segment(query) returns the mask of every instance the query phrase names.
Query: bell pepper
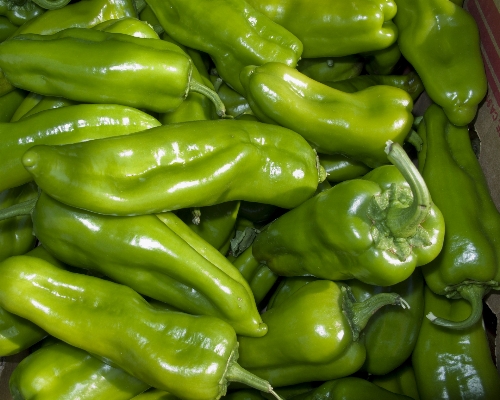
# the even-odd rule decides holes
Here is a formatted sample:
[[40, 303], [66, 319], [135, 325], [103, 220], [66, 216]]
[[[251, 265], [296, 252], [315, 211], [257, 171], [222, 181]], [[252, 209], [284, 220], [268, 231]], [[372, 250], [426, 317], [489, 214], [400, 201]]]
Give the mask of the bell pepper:
[[293, 397], [292, 400], [308, 400], [331, 399], [352, 399], [375, 400], [383, 399], [386, 400], [409, 400], [410, 398], [403, 395], [399, 395], [377, 386], [367, 380], [357, 377], [346, 377], [324, 382], [317, 388], [311, 391]]
[[99, 139], [73, 145], [33, 147], [23, 155], [24, 166], [35, 179], [38, 185], [51, 196], [69, 205], [99, 213], [117, 215], [132, 215], [154, 213], [184, 208], [208, 206], [234, 200], [244, 200], [272, 204], [286, 208], [295, 207], [313, 195], [319, 181], [324, 180], [324, 170], [317, 164], [315, 152], [301, 136], [286, 128], [249, 121], [220, 120], [216, 121], [194, 121], [166, 125], [144, 131], [128, 137]]
[[25, 5], [18, 6], [13, 2], [9, 0], [0, 0], [0, 16], [6, 16], [10, 21], [12, 23], [18, 26], [20, 26], [44, 13], [45, 11], [42, 7], [32, 2], [25, 2]]
[[413, 273], [415, 267], [426, 264], [436, 257], [442, 248], [444, 232], [444, 222], [440, 210], [433, 204], [425, 183], [418, 171], [401, 147], [393, 142], [387, 145], [388, 159], [396, 165], [377, 167], [362, 178], [343, 182], [317, 195], [273, 221], [257, 237], [252, 246], [254, 258], [266, 264], [275, 274], [286, 276], [300, 276], [309, 275], [324, 279], [343, 280], [354, 278], [373, 285], [388, 286], [404, 281]]
[[381, 376], [373, 376], [369, 379], [374, 384], [394, 393], [405, 395], [415, 400], [420, 400], [414, 371], [411, 363], [408, 362], [389, 373]]
[[[424, 318], [415, 348], [412, 355], [412, 364], [414, 369], [419, 396], [423, 399], [500, 399], [500, 383], [498, 372], [492, 359], [491, 354], [482, 319], [477, 320], [474, 324], [463, 330], [453, 330], [433, 324], [430, 320]], [[437, 309], [443, 317], [453, 321], [461, 321], [471, 313], [471, 306], [463, 299], [453, 300], [433, 293], [427, 286], [424, 294], [425, 312], [433, 312]]]
[[77, 27], [80, 28], [90, 28], [104, 21], [118, 19], [125, 17], [137, 17], [137, 15], [133, 0], [80, 0], [80, 1], [70, 4], [63, 8], [49, 11], [38, 17], [32, 19], [28, 22], [24, 24], [16, 31], [15, 36], [30, 33], [46, 35], [50, 35], [65, 29]]
[[482, 297], [492, 289], [500, 291], [500, 214], [493, 201], [482, 169], [472, 149], [467, 127], [457, 127], [452, 124], [439, 106], [431, 105], [424, 114], [424, 118], [417, 131], [425, 143], [419, 155], [419, 168], [427, 184], [433, 199], [442, 212], [446, 226], [443, 249], [436, 259], [422, 269], [427, 284], [434, 293], [451, 298], [465, 298], [472, 306], [472, 313], [463, 321], [448, 321], [435, 310], [431, 316], [434, 323], [456, 329], [462, 329], [472, 325], [482, 317]]
[[0, 135], [2, 139], [0, 146], [0, 168], [2, 172], [2, 178], [0, 182], [0, 190], [15, 187], [33, 180], [22, 164], [21, 159], [24, 152], [36, 144], [61, 144], [71, 142], [77, 142], [118, 135], [124, 135], [159, 126], [159, 121], [147, 114], [134, 108], [111, 104], [107, 105], [91, 104], [84, 104], [49, 110], [38, 113], [29, 118], [10, 123], [0, 123]]
[[80, 102], [97, 103], [113, 103], [160, 112], [167, 112], [175, 109], [182, 103], [190, 91], [198, 91], [210, 98], [216, 105], [217, 115], [224, 116], [224, 107], [217, 94], [202, 84], [192, 79], [192, 62], [178, 46], [161, 40], [140, 38], [117, 33], [99, 31], [87, 28], [70, 28], [51, 35], [28, 34], [16, 36], [0, 44], [0, 67], [8, 81], [14, 86], [48, 96], [59, 96]]
[[2, 42], [8, 38], [17, 30], [17, 26], [12, 23], [7, 17], [3, 16], [0, 15], [0, 42]]
[[405, 304], [397, 294], [382, 293], [362, 303], [357, 303], [348, 288], [326, 280], [318, 280], [300, 288], [284, 302], [263, 313], [262, 318], [268, 326], [268, 332], [265, 336], [258, 338], [240, 337], [239, 362], [244, 368], [269, 381], [271, 385], [277, 387], [297, 384], [303, 382], [331, 380], [349, 375], [357, 371], [365, 360], [365, 349], [362, 343], [358, 341], [359, 335], [371, 316], [380, 308], [389, 304]]
[[225, 393], [230, 381], [238, 381], [267, 392], [273, 391], [269, 383], [246, 371], [237, 363], [238, 345], [236, 334], [230, 325], [220, 319], [208, 316], [193, 316], [183, 313], [159, 310], [151, 306], [139, 295], [129, 287], [98, 278], [61, 270], [43, 260], [26, 256], [14, 256], [0, 263], [0, 306], [13, 313], [30, 320], [53, 336], [116, 366], [147, 384], [187, 400], [215, 400]]
[[402, 54], [409, 61], [423, 81], [426, 91], [431, 99], [443, 108], [451, 123], [460, 126], [464, 126], [470, 123], [476, 115], [478, 105], [485, 96], [487, 89], [487, 82], [481, 53], [478, 27], [472, 16], [466, 11], [449, 0], [395, 0], [397, 7], [397, 13], [394, 19], [399, 31], [398, 44]]
[[[63, 205], [42, 192], [35, 204], [28, 205], [23, 210], [19, 206], [18, 213], [31, 212], [34, 234], [55, 257], [69, 265], [97, 272], [127, 286], [144, 295], [171, 305], [182, 311], [197, 315], [211, 315], [222, 319], [233, 326], [238, 334], [260, 336], [268, 330], [258, 314], [251, 290], [242, 276], [224, 256], [193, 232], [173, 213], [127, 217], [112, 217], [87, 212]], [[6, 213], [9, 209], [0, 211]]]
[[349, 158], [340, 154], [318, 154], [320, 165], [322, 165], [326, 172], [326, 180], [332, 183], [336, 183], [352, 179], [359, 178], [372, 170], [363, 163]]
[[268, 63], [260, 67], [248, 66], [243, 69], [240, 78], [253, 113], [263, 122], [270, 124], [278, 124], [293, 130], [301, 135], [315, 148], [318, 153], [331, 154], [339, 153], [355, 160], [360, 161], [373, 168], [388, 163], [384, 150], [387, 139], [402, 144], [411, 128], [413, 117], [411, 113], [413, 105], [411, 97], [404, 90], [387, 86], [376, 86], [354, 93], [345, 93], [313, 80], [294, 69], [279, 63]]
[[85, 398], [123, 400], [127, 400], [149, 388], [148, 385], [118, 368], [108, 365], [94, 357], [87, 352], [63, 342], [58, 341], [40, 348], [23, 359], [15, 368], [9, 380], [9, 389], [14, 399], [28, 399], [49, 400], [68, 398], [79, 399]]
[[253, 8], [249, 3], [243, 0], [227, 0], [222, 2], [217, 0], [205, 0], [201, 8], [198, 0], [146, 0], [168, 35], [185, 46], [208, 53], [213, 60], [221, 78], [240, 94], [244, 93], [239, 77], [241, 70], [248, 65], [260, 65], [271, 61], [283, 63], [294, 68], [302, 53], [302, 43], [290, 32]]
[[353, 78], [360, 75], [363, 69], [363, 62], [359, 55], [349, 55], [351, 56], [337, 57], [315, 58], [304, 58], [300, 60], [297, 65], [297, 70], [310, 78], [320, 82], [330, 81], [331, 82]]
[[20, 105], [24, 100], [28, 93], [20, 89], [15, 90], [10, 92], [0, 97], [0, 123], [9, 122], [12, 117]]
[[351, 1], [333, 0], [317, 2], [313, 2], [306, 0], [247, 0], [251, 5], [277, 23], [283, 26], [299, 38], [304, 46], [303, 57], [311, 58], [322, 57], [336, 57], [360, 53], [366, 51], [386, 48], [396, 41], [397, 29], [391, 20], [396, 13], [396, 6], [393, 0], [358, 1]]

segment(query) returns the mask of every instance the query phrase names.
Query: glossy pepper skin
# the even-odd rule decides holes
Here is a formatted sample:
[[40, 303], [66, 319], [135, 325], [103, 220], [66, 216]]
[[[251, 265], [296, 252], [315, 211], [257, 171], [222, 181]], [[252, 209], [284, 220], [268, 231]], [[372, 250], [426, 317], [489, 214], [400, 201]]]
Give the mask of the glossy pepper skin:
[[388, 163], [384, 150], [387, 139], [402, 144], [410, 130], [413, 119], [411, 112], [413, 105], [411, 97], [404, 91], [395, 87], [381, 86], [371, 87], [355, 93], [345, 93], [313, 80], [294, 69], [279, 63], [268, 63], [260, 67], [250, 66], [243, 69], [240, 78], [253, 113], [263, 122], [282, 125], [299, 133], [320, 153], [329, 154], [341, 154], [364, 163], [372, 168]]
[[247, 0], [251, 5], [277, 23], [283, 26], [299, 38], [304, 46], [303, 57], [311, 58], [320, 57], [342, 56], [360, 53], [366, 51], [386, 48], [397, 40], [397, 28], [391, 20], [396, 13], [396, 3], [390, 0], [374, 1], [357, 0], [348, 2], [340, 0], [321, 1], [312, 3], [306, 0]]
[[459, 6], [448, 0], [395, 0], [398, 11], [394, 19], [399, 31], [398, 44], [403, 55], [413, 66], [423, 81], [426, 91], [434, 102], [442, 107], [452, 123], [458, 126], [468, 125], [476, 115], [478, 105], [485, 96], [487, 89], [487, 82], [480, 47], [480, 40], [477, 25], [472, 16]]
[[13, 91], [0, 97], [0, 123], [9, 122], [12, 117], [18, 108], [24, 100], [27, 94], [28, 93], [20, 89], [17, 89]]
[[372, 169], [360, 161], [353, 160], [341, 154], [320, 154], [318, 155], [320, 163], [325, 169], [327, 175], [326, 180], [332, 183], [336, 183], [351, 179], [359, 178], [369, 172]]
[[240, 334], [260, 336], [265, 334], [267, 329], [258, 314], [250, 288], [237, 270], [215, 249], [193, 232], [177, 217], [171, 213], [130, 217], [113, 217], [90, 213], [63, 205], [42, 192], [32, 213], [35, 235], [54, 256], [70, 265], [98, 272], [151, 298], [162, 301], [190, 314], [212, 315], [225, 320]]
[[[500, 398], [500, 382], [497, 369], [491, 358], [491, 354], [482, 319], [477, 321], [471, 326], [463, 330], [453, 330], [433, 324], [429, 319], [425, 318], [422, 325], [412, 359], [419, 395], [422, 400], [441, 398], [452, 399], [458, 399], [491, 400]], [[433, 293], [427, 286], [425, 292], [425, 312], [434, 312], [437, 308], [443, 317], [450, 320], [459, 322], [468, 316], [472, 310], [465, 300], [451, 300]]]
[[27, 3], [22, 6], [18, 6], [14, 4], [8, 0], [0, 0], [0, 16], [6, 16], [10, 21], [12, 23], [18, 26], [20, 26], [33, 19], [43, 14], [45, 11], [43, 8], [31, 2]]
[[217, 318], [206, 316], [193, 316], [183, 313], [159, 310], [151, 306], [139, 295], [128, 287], [98, 278], [60, 270], [44, 260], [25, 256], [15, 256], [0, 263], [0, 273], [3, 279], [0, 284], [0, 306], [13, 313], [30, 320], [55, 337], [71, 345], [82, 349], [101, 359], [119, 367], [131, 375], [149, 385], [189, 400], [215, 400], [225, 393], [229, 381], [236, 379], [268, 392], [272, 389], [269, 384], [244, 370], [236, 363], [238, 342], [234, 330], [225, 322]]
[[[240, 94], [245, 94], [239, 78], [241, 70], [248, 65], [259, 65], [272, 61], [286, 64], [294, 68], [302, 53], [302, 43], [290, 32], [253, 8], [249, 3], [243, 0], [205, 0], [201, 8], [198, 0], [146, 0], [147, 4], [151, 7], [166, 32], [174, 39], [185, 46], [208, 53], [213, 60], [221, 78]], [[210, 9], [210, 15], [206, 14]]]
[[134, 108], [112, 104], [84, 104], [44, 111], [36, 114], [29, 118], [11, 123], [0, 123], [0, 135], [2, 139], [0, 146], [0, 168], [2, 175], [0, 183], [0, 190], [15, 187], [31, 181], [32, 177], [24, 167], [21, 161], [22, 155], [35, 144], [59, 144], [80, 142], [105, 137], [128, 134], [159, 126], [159, 121], [147, 114]]
[[26, 34], [17, 36], [0, 44], [0, 67], [8, 81], [17, 87], [48, 96], [61, 96], [75, 101], [93, 103], [113, 103], [160, 112], [167, 112], [175, 109], [182, 103], [190, 91], [204, 86], [191, 79], [192, 69], [192, 62], [178, 46], [161, 40], [140, 38], [118, 33], [105, 32], [87, 28], [69, 28], [51, 35]]
[[149, 386], [118, 368], [110, 366], [94, 357], [87, 352], [63, 342], [58, 342], [42, 347], [23, 359], [20, 364], [16, 366], [9, 380], [9, 388], [14, 400], [24, 400], [29, 399], [48, 400], [68, 398], [90, 399], [127, 400], [149, 388]]
[[420, 396], [418, 390], [414, 371], [410, 362], [407, 362], [393, 371], [382, 376], [373, 376], [369, 379], [374, 384], [394, 393], [405, 395], [415, 400], [420, 400]]
[[349, 79], [360, 75], [363, 69], [363, 63], [361, 57], [358, 55], [351, 55], [349, 56], [340, 57], [310, 58], [304, 58], [300, 60], [297, 65], [297, 70], [310, 78], [319, 82], [330, 81], [335, 81]]
[[422, 269], [427, 284], [434, 293], [452, 298], [464, 298], [470, 302], [473, 310], [470, 316], [460, 323], [447, 321], [440, 316], [438, 310], [433, 314], [438, 318], [433, 322], [457, 329], [464, 328], [474, 323], [482, 317], [482, 297], [491, 289], [500, 290], [500, 214], [493, 201], [482, 169], [472, 149], [467, 127], [457, 127], [450, 123], [443, 110], [438, 105], [431, 105], [424, 114], [424, 118], [418, 129], [424, 145], [419, 155], [419, 167], [436, 204], [442, 211], [446, 226], [443, 249], [436, 259]]
[[342, 288], [334, 282], [325, 280], [318, 280], [300, 288], [284, 302], [261, 314], [269, 328], [268, 333], [260, 338], [240, 337], [239, 362], [245, 368], [266, 380], [276, 387], [298, 384], [304, 382], [329, 380], [349, 375], [357, 371], [365, 360], [365, 348], [357, 339], [370, 316], [383, 305], [392, 304], [399, 304], [399, 296], [391, 293], [372, 298], [371, 303], [355, 303], [347, 288]]
[[23, 163], [42, 189], [51, 196], [67, 204], [99, 213], [117, 215], [132, 215], [154, 213], [184, 208], [208, 206], [234, 200], [244, 200], [272, 204], [287, 208], [295, 207], [313, 195], [319, 182], [324, 179], [321, 168], [316, 165], [316, 153], [301, 136], [286, 128], [250, 121], [220, 120], [216, 121], [196, 121], [165, 125], [126, 137], [95, 140], [73, 145], [34, 147], [24, 154]]
[[315, 196], [298, 207], [289, 211], [268, 225], [257, 237], [252, 246], [254, 258], [266, 264], [275, 274], [286, 276], [300, 276], [309, 275], [324, 279], [343, 280], [354, 278], [371, 285], [388, 286], [404, 281], [411, 275], [416, 267], [427, 263], [436, 257], [442, 247], [444, 232], [444, 222], [440, 210], [433, 204], [422, 178], [401, 147], [393, 144], [388, 147], [388, 157], [397, 165], [378, 167], [362, 178], [343, 182]]

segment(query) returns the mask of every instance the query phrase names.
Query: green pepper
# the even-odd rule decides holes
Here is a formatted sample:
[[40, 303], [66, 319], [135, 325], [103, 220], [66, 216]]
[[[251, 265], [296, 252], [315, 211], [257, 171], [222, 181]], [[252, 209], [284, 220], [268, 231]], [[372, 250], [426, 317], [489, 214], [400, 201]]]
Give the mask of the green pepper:
[[108, 20], [119, 19], [125, 17], [137, 17], [137, 15], [133, 0], [81, 0], [60, 9], [47, 11], [42, 15], [24, 24], [16, 31], [15, 36], [30, 33], [46, 35], [50, 35], [65, 29], [74, 27], [85, 28], [89, 28]]
[[0, 135], [2, 139], [0, 146], [0, 166], [2, 173], [2, 179], [0, 183], [0, 190], [15, 187], [32, 180], [31, 176], [22, 165], [21, 158], [24, 152], [36, 144], [58, 144], [82, 141], [104, 137], [129, 134], [161, 125], [156, 119], [145, 113], [133, 108], [113, 104], [107, 105], [87, 104], [70, 106], [41, 112], [21, 121], [9, 123], [0, 123]]
[[247, 0], [251, 5], [274, 21], [287, 29], [299, 38], [304, 46], [303, 56], [308, 58], [325, 57], [335, 57], [355, 54], [367, 51], [386, 48], [397, 40], [397, 28], [391, 20], [396, 15], [396, 6], [393, 0], [358, 1], [349, 1], [335, 0], [316, 2], [305, 0]]
[[468, 125], [476, 115], [478, 105], [485, 96], [487, 89], [487, 81], [481, 54], [479, 33], [477, 25], [473, 17], [466, 11], [449, 0], [395, 0], [397, 7], [397, 13], [394, 20], [399, 30], [398, 43], [402, 54], [413, 66], [423, 81], [426, 91], [431, 99], [443, 108], [451, 123], [460, 126]]
[[[31, 108], [19, 117], [20, 113], [23, 108], [22, 104], [16, 112], [15, 117], [21, 119], [26, 118], [32, 115], [42, 111], [48, 110], [65, 107], [78, 104], [77, 102], [61, 97], [41, 96], [40, 100]], [[14, 122], [14, 116], [11, 122]]]
[[331, 380], [322, 384], [317, 388], [311, 391], [292, 397], [293, 400], [311, 400], [334, 399], [352, 399], [375, 400], [383, 399], [386, 400], [409, 400], [409, 397], [396, 394], [378, 386], [364, 379], [356, 377], [346, 377], [338, 379]]
[[[492, 359], [491, 354], [482, 319], [477, 321], [469, 327], [463, 330], [451, 330], [445, 327], [438, 326], [424, 318], [415, 348], [412, 355], [412, 364], [414, 369], [418, 391], [421, 399], [482, 399], [487, 400], [500, 398], [500, 383], [498, 372]], [[443, 317], [453, 321], [461, 321], [471, 313], [471, 306], [465, 300], [451, 300], [433, 293], [427, 286], [425, 292], [425, 312], [433, 312], [437, 309]]]
[[436, 257], [442, 248], [444, 232], [444, 222], [441, 212], [432, 202], [424, 181], [416, 168], [401, 147], [393, 143], [387, 147], [388, 159], [396, 165], [378, 167], [360, 179], [345, 181], [315, 196], [272, 222], [257, 237], [252, 246], [254, 258], [266, 264], [275, 274], [286, 276], [298, 276], [309, 275], [324, 279], [343, 280], [354, 278], [373, 285], [388, 286], [404, 281], [413, 273], [415, 267], [426, 264]]
[[393, 371], [385, 375], [379, 376], [373, 376], [370, 378], [372, 383], [394, 393], [405, 395], [415, 400], [420, 400], [420, 398], [416, 382], [415, 374], [411, 363], [407, 362]]
[[433, 199], [442, 212], [446, 226], [443, 249], [437, 258], [422, 269], [427, 284], [434, 293], [452, 298], [464, 298], [472, 304], [472, 313], [461, 323], [447, 321], [436, 311], [437, 318], [434, 323], [457, 329], [464, 328], [473, 324], [482, 316], [482, 297], [492, 289], [500, 290], [500, 214], [493, 201], [482, 169], [472, 149], [467, 127], [456, 127], [450, 122], [442, 109], [436, 105], [431, 105], [424, 114], [424, 118], [417, 131], [425, 143], [419, 155], [419, 168], [427, 184]]
[[326, 180], [332, 183], [336, 183], [352, 179], [358, 178], [368, 173], [371, 169], [363, 163], [349, 158], [340, 154], [320, 154], [318, 155], [320, 163], [324, 168], [327, 175]]
[[227, 114], [237, 117], [243, 114], [247, 114], [252, 112], [247, 100], [241, 95], [226, 84], [224, 82], [221, 78], [211, 75], [210, 78], [214, 86], [215, 90], [221, 99], [225, 106]]
[[20, 89], [16, 89], [0, 97], [0, 123], [9, 122], [19, 106], [21, 105], [28, 93]]
[[292, 34], [288, 30], [277, 24], [243, 0], [227, 0], [222, 2], [217, 0], [204, 0], [201, 8], [198, 0], [146, 0], [147, 4], [151, 7], [156, 16], [169, 36], [188, 47], [208, 53], [212, 57], [220, 77], [239, 93], [244, 93], [239, 77], [241, 70], [248, 65], [260, 65], [271, 61], [283, 63], [294, 68], [302, 53], [302, 43]]
[[360, 333], [374, 312], [384, 305], [393, 304], [405, 304], [397, 294], [382, 293], [362, 303], [356, 303], [348, 288], [326, 280], [317, 280], [299, 289], [284, 302], [263, 313], [262, 318], [270, 328], [265, 336], [258, 338], [240, 337], [239, 360], [242, 367], [267, 380], [275, 387], [297, 384], [303, 382], [331, 380], [349, 375], [357, 371], [363, 364], [365, 357], [365, 348], [358, 339]]
[[0, 44], [0, 67], [8, 81], [17, 87], [48, 96], [60, 96], [80, 102], [99, 103], [115, 103], [157, 112], [167, 112], [175, 109], [182, 103], [190, 91], [199, 91], [215, 102], [218, 115], [224, 116], [224, 108], [216, 93], [192, 78], [192, 62], [178, 46], [164, 41], [135, 37], [123, 34], [99, 31], [88, 28], [70, 28], [51, 35], [28, 34], [16, 36]]
[[[164, 30], [160, 23], [158, 19], [149, 5], [145, 4], [145, 6], [139, 13], [139, 17], [141, 20], [146, 22], [160, 35], [165, 32], [164, 31]], [[138, 3], [136, 0], [136, 4]]]
[[410, 130], [413, 120], [411, 112], [413, 105], [411, 97], [404, 90], [387, 86], [376, 86], [354, 93], [345, 93], [310, 79], [296, 70], [280, 63], [268, 63], [260, 67], [250, 66], [243, 69], [240, 78], [246, 92], [246, 96], [254, 114], [262, 121], [272, 124], [279, 124], [295, 131], [303, 136], [319, 153], [330, 154], [339, 153], [373, 167], [388, 163], [384, 150], [387, 139], [402, 144]]
[[2, 42], [8, 38], [17, 30], [17, 26], [12, 23], [7, 17], [3, 16], [0, 15], [0, 42]]
[[146, 391], [136, 396], [129, 400], [179, 400], [179, 398], [167, 392], [152, 388], [152, 389]]
[[236, 334], [230, 325], [220, 319], [208, 316], [193, 316], [182, 313], [155, 309], [129, 287], [98, 278], [61, 270], [44, 261], [33, 257], [15, 256], [0, 263], [0, 306], [11, 312], [35, 323], [51, 335], [73, 346], [83, 349], [102, 360], [107, 361], [147, 384], [182, 398], [192, 400], [215, 400], [225, 393], [230, 381], [238, 381], [267, 392], [273, 391], [269, 383], [244, 370], [237, 362], [238, 354], [238, 344]]
[[73, 145], [51, 146], [35, 146], [24, 154], [23, 163], [41, 188], [51, 196], [67, 204], [99, 213], [117, 215], [132, 215], [154, 213], [184, 208], [208, 206], [234, 200], [244, 200], [272, 204], [286, 208], [295, 207], [313, 195], [319, 181], [323, 180], [323, 171], [316, 163], [316, 154], [301, 136], [286, 128], [250, 121], [219, 120], [215, 121], [194, 121], [166, 125], [141, 132], [133, 135], [95, 140]]
[[410, 356], [415, 346], [424, 314], [424, 298], [423, 294], [424, 282], [421, 270], [417, 268], [409, 278], [395, 285], [388, 287], [384, 287], [369, 285], [356, 280], [346, 281], [357, 301], [361, 302], [379, 293], [390, 292], [398, 293], [409, 305], [409, 310], [404, 310], [386, 307], [372, 317], [365, 328], [362, 340], [365, 345], [367, 352], [366, 361], [361, 369], [373, 375], [383, 375], [392, 371], [404, 363]]
[[27, 22], [43, 14], [45, 11], [42, 7], [32, 2], [27, 2], [23, 5], [18, 6], [15, 2], [8, 0], [0, 0], [0, 16], [6, 16], [14, 25], [21, 26]]
[[335, 81], [349, 79], [360, 75], [363, 69], [363, 64], [361, 58], [357, 55], [349, 55], [351, 56], [337, 57], [316, 58], [312, 59], [304, 58], [300, 60], [297, 65], [297, 70], [310, 78], [319, 82], [330, 81]]
[[92, 27], [93, 29], [106, 32], [126, 34], [134, 37], [154, 39], [159, 39], [158, 35], [150, 25], [136, 18], [132, 17], [123, 17], [119, 19], [113, 19], [102, 22]]
[[44, 99], [44, 96], [31, 92], [27, 92], [28, 94], [26, 95], [21, 103], [15, 111], [11, 117], [11, 119], [6, 121], [1, 122], [16, 122], [18, 121], [35, 107]]
[[367, 72], [371, 75], [387, 75], [391, 74], [395, 70], [397, 65], [401, 58], [401, 53], [397, 41], [390, 46], [384, 49], [364, 53], [361, 55], [365, 61], [365, 68]]
[[94, 357], [87, 352], [63, 342], [57, 341], [56, 343], [45, 346], [32, 353], [21, 361], [15, 368], [9, 380], [9, 388], [14, 399], [28, 399], [49, 400], [68, 398], [77, 399], [89, 398], [102, 399], [127, 400], [149, 388], [149, 386], [120, 369], [108, 365]]
[[231, 324], [239, 334], [260, 336], [265, 334], [267, 330], [258, 313], [251, 290], [245, 280], [238, 271], [224, 256], [193, 232], [173, 213], [127, 217], [116, 217], [99, 215], [63, 205], [42, 192], [32, 211], [33, 230], [36, 236], [55, 257], [71, 266], [98, 272], [144, 295], [171, 305], [184, 312], [215, 316]]

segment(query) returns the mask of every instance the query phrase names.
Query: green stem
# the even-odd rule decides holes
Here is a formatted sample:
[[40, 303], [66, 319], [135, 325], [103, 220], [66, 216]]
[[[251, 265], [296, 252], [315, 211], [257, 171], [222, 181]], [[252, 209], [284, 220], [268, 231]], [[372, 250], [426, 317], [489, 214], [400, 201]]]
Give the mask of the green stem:
[[409, 304], [396, 293], [380, 293], [369, 298], [362, 302], [357, 302], [354, 297], [351, 290], [348, 286], [341, 286], [341, 290], [343, 294], [342, 305], [343, 312], [348, 320], [352, 330], [354, 341], [358, 340], [360, 332], [364, 329], [370, 318], [382, 307], [388, 305], [399, 305], [404, 308], [410, 308]]
[[412, 129], [406, 138], [405, 141], [409, 143], [414, 146], [417, 151], [419, 152], [422, 150], [423, 142], [422, 138], [420, 137], [416, 131]]
[[469, 317], [462, 321], [452, 321], [437, 317], [431, 312], [426, 317], [434, 324], [456, 330], [460, 330], [468, 328], [475, 324], [482, 316], [483, 306], [482, 300], [489, 288], [482, 285], [473, 284], [469, 285], [464, 285], [456, 288], [462, 298], [469, 302], [472, 308]]
[[224, 118], [226, 117], [226, 109], [224, 104], [217, 93], [206, 86], [192, 79], [190, 80], [189, 87], [189, 91], [196, 92], [202, 94], [212, 101], [215, 106], [216, 112], [219, 117]]
[[259, 390], [264, 392], [273, 394], [278, 400], [282, 400], [274, 391], [272, 387], [269, 382], [255, 375], [241, 367], [241, 366], [234, 361], [228, 368], [226, 375], [227, 380], [237, 382], [243, 383], [251, 387]]
[[199, 225], [201, 222], [201, 211], [199, 207], [195, 207], [191, 209], [192, 217], [192, 223], [195, 225]]
[[412, 204], [406, 208], [399, 208], [393, 207], [389, 209], [386, 222], [389, 229], [394, 236], [400, 238], [407, 238], [414, 235], [419, 225], [424, 221], [428, 214], [431, 206], [431, 197], [425, 182], [418, 170], [409, 158], [403, 148], [397, 143], [388, 140], [386, 150], [390, 162], [396, 166], [410, 186], [413, 196]]
[[53, 10], [61, 8], [67, 5], [71, 0], [30, 0], [34, 3], [45, 9], [49, 10]]
[[19, 216], [29, 215], [32, 211], [36, 204], [38, 197], [15, 205], [14, 205], [4, 209], [0, 210], [0, 221], [11, 218]]

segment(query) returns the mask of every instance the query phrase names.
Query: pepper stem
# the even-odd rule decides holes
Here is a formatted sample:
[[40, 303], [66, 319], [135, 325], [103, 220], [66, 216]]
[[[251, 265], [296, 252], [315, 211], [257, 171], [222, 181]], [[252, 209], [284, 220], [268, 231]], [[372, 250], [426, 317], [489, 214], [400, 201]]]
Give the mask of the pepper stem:
[[406, 208], [397, 208], [393, 207], [389, 209], [386, 222], [388, 228], [395, 237], [406, 238], [414, 235], [419, 225], [424, 221], [427, 216], [431, 206], [431, 199], [430, 194], [423, 178], [402, 147], [397, 143], [388, 140], [386, 150], [389, 161], [396, 166], [410, 186], [413, 196], [412, 204]]
[[420, 137], [416, 131], [412, 129], [406, 138], [405, 141], [409, 143], [419, 152], [422, 150], [423, 142], [422, 138]]
[[239, 382], [264, 392], [272, 394], [277, 400], [282, 400], [274, 391], [272, 387], [269, 382], [257, 376], [246, 370], [234, 361], [228, 368], [226, 375], [226, 379], [229, 381]]
[[380, 308], [386, 305], [399, 305], [404, 308], [410, 308], [409, 304], [397, 293], [380, 293], [367, 299], [362, 302], [357, 302], [350, 288], [346, 286], [341, 286], [341, 290], [343, 294], [342, 305], [342, 310], [349, 322], [353, 335], [353, 339], [354, 341], [358, 340], [360, 332], [364, 329], [372, 315], [376, 313]]
[[19, 216], [29, 215], [32, 211], [36, 204], [38, 197], [21, 203], [19, 203], [4, 209], [0, 210], [0, 221], [11, 218]]
[[481, 285], [468, 284], [470, 285], [463, 285], [456, 288], [462, 298], [469, 302], [472, 308], [469, 317], [462, 321], [452, 321], [438, 317], [437, 317], [431, 312], [426, 316], [432, 323], [441, 326], [455, 330], [460, 330], [468, 328], [475, 324], [482, 316], [483, 306], [482, 300], [484, 296], [489, 289], [485, 286]]
[[32, 2], [36, 4], [42, 8], [49, 10], [53, 10], [61, 8], [67, 5], [71, 0], [31, 0]]
[[196, 92], [202, 94], [212, 101], [215, 106], [216, 112], [219, 117], [223, 118], [227, 118], [230, 116], [226, 116], [226, 109], [224, 104], [217, 93], [206, 86], [192, 79], [191, 78], [189, 85], [189, 91]]

